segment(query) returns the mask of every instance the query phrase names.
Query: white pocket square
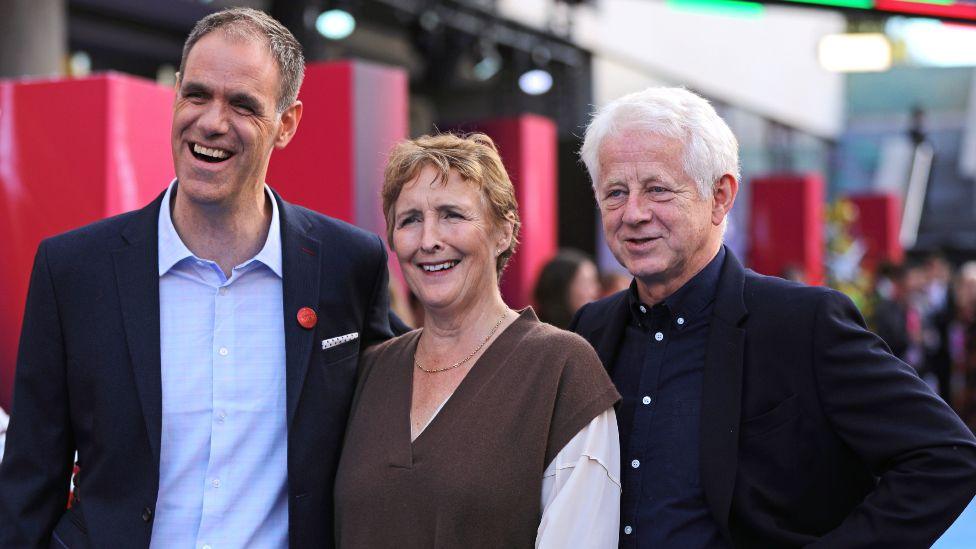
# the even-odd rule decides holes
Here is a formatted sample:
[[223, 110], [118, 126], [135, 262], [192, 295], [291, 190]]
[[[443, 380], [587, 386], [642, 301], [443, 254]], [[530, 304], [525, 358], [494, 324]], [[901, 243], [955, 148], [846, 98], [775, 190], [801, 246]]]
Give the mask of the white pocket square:
[[357, 339], [359, 336], [358, 332], [354, 332], [352, 333], [332, 338], [322, 340], [321, 345], [323, 350]]

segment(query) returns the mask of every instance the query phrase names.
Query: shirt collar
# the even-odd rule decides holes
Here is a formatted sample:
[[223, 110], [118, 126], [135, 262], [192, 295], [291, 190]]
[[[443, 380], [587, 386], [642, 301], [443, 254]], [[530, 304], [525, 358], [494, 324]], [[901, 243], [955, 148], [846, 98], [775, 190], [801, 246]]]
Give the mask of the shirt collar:
[[[170, 203], [172, 195], [178, 183], [175, 178], [170, 184], [162, 200], [158, 222], [158, 272], [159, 276], [166, 274], [174, 265], [189, 257], [195, 257], [193, 253], [188, 249], [179, 236], [172, 221], [170, 209]], [[278, 276], [282, 277], [281, 242], [281, 235], [278, 206], [273, 194], [265, 183], [264, 188], [272, 206], [272, 217], [267, 238], [263, 247], [252, 259], [246, 262], [259, 261], [265, 265]]]
[[[722, 245], [715, 257], [696, 275], [661, 303], [655, 306], [666, 310], [670, 315], [693, 316], [706, 308], [714, 300], [726, 253]], [[628, 293], [629, 308], [634, 319], [640, 324], [643, 317], [655, 307], [648, 307], [640, 302], [635, 278], [631, 283]]]

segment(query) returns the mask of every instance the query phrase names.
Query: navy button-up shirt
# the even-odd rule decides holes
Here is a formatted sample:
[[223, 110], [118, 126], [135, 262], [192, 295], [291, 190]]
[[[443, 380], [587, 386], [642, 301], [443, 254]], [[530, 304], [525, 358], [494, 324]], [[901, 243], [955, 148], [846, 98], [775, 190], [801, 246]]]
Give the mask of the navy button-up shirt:
[[725, 255], [724, 246], [707, 266], [680, 289], [662, 302], [652, 307], [640, 302], [635, 283], [631, 285], [629, 318], [622, 344], [613, 366], [612, 377], [623, 398], [617, 411], [621, 448], [623, 492], [621, 504], [620, 548], [709, 548], [728, 547], [708, 509], [700, 481], [700, 419], [706, 345], [716, 290]]

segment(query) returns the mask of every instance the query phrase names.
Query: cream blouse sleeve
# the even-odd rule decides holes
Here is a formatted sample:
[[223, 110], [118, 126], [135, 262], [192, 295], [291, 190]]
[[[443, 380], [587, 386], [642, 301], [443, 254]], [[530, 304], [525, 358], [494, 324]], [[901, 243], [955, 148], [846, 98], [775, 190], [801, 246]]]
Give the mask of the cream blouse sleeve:
[[544, 472], [541, 497], [543, 513], [537, 535], [536, 548], [553, 548], [580, 547], [599, 549], [613, 549], [618, 545], [621, 488], [619, 439], [614, 409], [611, 407], [591, 421], [558, 453]]

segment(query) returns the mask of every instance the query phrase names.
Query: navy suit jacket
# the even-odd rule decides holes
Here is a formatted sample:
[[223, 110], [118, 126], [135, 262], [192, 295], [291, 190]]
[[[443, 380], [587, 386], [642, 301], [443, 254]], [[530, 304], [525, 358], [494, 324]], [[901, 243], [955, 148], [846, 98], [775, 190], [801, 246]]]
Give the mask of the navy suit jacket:
[[[157, 228], [162, 195], [150, 205], [43, 241], [39, 246], [32, 272], [20, 343], [6, 453], [0, 468], [0, 547], [72, 547], [149, 547], [158, 488], [161, 421], [160, 334]], [[289, 539], [292, 548], [333, 546], [333, 484], [361, 347], [389, 338], [386, 251], [379, 237], [342, 222], [285, 202], [276, 194], [280, 211], [283, 269], [283, 315], [286, 349]], [[74, 451], [79, 455], [80, 473], [76, 479], [77, 500], [65, 510]], [[299, 325], [295, 314], [306, 305], [318, 313], [318, 323], [310, 330]], [[358, 331], [360, 338], [322, 351], [318, 341]]]
[[[804, 286], [746, 270], [728, 249], [714, 306], [706, 352], [701, 412], [701, 481], [707, 505], [725, 538], [738, 547], [919, 548], [929, 546], [956, 518], [976, 492], [976, 440], [958, 417], [907, 365], [891, 355], [882, 340], [867, 330], [857, 309], [846, 296], [829, 288]], [[591, 342], [606, 368], [612, 368], [628, 319], [626, 290], [581, 308], [569, 327]]]

